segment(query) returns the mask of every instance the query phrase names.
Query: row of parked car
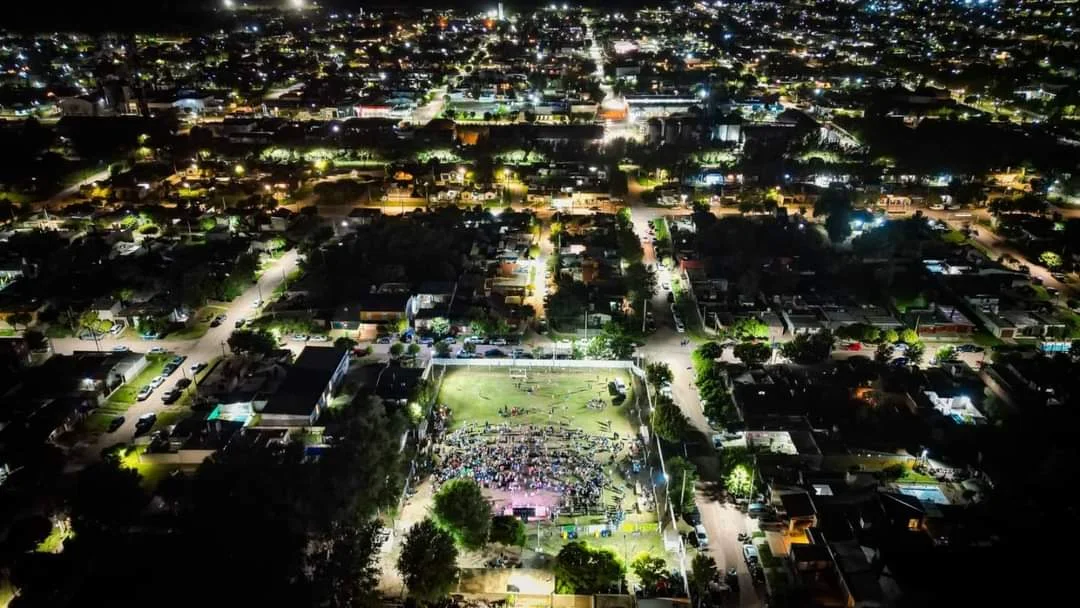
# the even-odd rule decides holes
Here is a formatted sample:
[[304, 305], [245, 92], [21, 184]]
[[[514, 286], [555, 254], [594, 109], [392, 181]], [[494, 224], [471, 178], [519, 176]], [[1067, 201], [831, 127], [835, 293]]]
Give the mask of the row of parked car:
[[[163, 385], [168, 377], [173, 374], [186, 359], [185, 355], [176, 355], [164, 367], [161, 374], [152, 379], [150, 383], [141, 387], [137, 395], [137, 401], [145, 401], [152, 394], [154, 390]], [[175, 389], [166, 394], [166, 399], [175, 393], [175, 397], [165, 403], [175, 402], [179, 397], [182, 387], [179, 392]], [[191, 382], [186, 378], [180, 382], [186, 381], [184, 388]]]

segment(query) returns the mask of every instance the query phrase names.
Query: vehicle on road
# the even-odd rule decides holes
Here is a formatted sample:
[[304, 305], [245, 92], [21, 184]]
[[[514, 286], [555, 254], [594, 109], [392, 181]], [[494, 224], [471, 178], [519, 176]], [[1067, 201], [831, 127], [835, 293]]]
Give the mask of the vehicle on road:
[[843, 350], [857, 352], [862, 350], [862, 344], [859, 342], [853, 342], [843, 345]]
[[227, 318], [224, 313], [218, 315], [214, 317], [210, 324], [210, 327], [217, 327], [221, 325]]
[[150, 386], [155, 389], [161, 386], [165, 381], [166, 377], [163, 375], [158, 375], [150, 381], [149, 387]]
[[676, 317], [674, 320], [675, 328], [678, 333], [685, 333], [686, 329], [685, 325], [683, 324], [682, 320]]
[[492, 349], [487, 351], [483, 356], [489, 358], [506, 358], [506, 353], [501, 350], [496, 348], [497, 349]]
[[959, 353], [980, 353], [985, 352], [985, 348], [974, 344], [961, 344], [955, 348], [955, 351]]
[[424, 346], [432, 346], [435, 342], [435, 338], [430, 336], [427, 336], [420, 338], [419, 343]]
[[498, 346], [503, 346], [507, 345], [507, 340], [503, 338], [496, 338], [490, 342], [491, 345]]
[[669, 291], [671, 288], [669, 283], [665, 281], [666, 282], [662, 282], [660, 286], [662, 290]]
[[700, 523], [694, 526], [694, 534], [696, 538], [699, 547], [703, 548], [708, 546], [708, 536], [705, 527]]
[[308, 336], [305, 334], [296, 333], [298, 334], [294, 334], [289, 338], [293, 341], [302, 342], [308, 341]]
[[193, 374], [197, 374], [208, 366], [208, 364], [204, 362], [200, 362], [191, 365], [189, 369]]
[[171, 405], [180, 399], [182, 392], [174, 389], [166, 392], [162, 397], [162, 403], [166, 405]]
[[376, 344], [391, 344], [392, 340], [393, 339], [389, 336], [381, 336], [376, 339]]
[[929, 205], [929, 210], [941, 211], [945, 210], [945, 205], [938, 203], [937, 204], [933, 204]]
[[310, 342], [325, 342], [329, 341], [329, 337], [325, 335], [316, 334], [310, 336], [309, 339]]
[[675, 301], [673, 292], [669, 291], [666, 294], [666, 296], [667, 302], [672, 303]]
[[742, 549], [744, 558], [748, 566], [759, 563], [760, 557], [758, 549], [752, 544], [744, 544]]
[[107, 428], [107, 432], [111, 433], [116, 431], [122, 426], [125, 421], [125, 416], [115, 416], [110, 422]]
[[256, 299], [252, 304], [252, 308], [256, 309], [263, 305], [263, 299]]
[[128, 346], [123, 345], [119, 345], [113, 347], [112, 351], [118, 353], [123, 352], [127, 352], [130, 350]]
[[234, 323], [234, 328], [239, 329], [243, 328], [246, 324], [247, 323], [247, 319], [246, 318], [242, 318], [238, 320]]
[[157, 346], [149, 349], [148, 353], [151, 354], [162, 354], [166, 353], [166, 349], [163, 347]]
[[137, 401], [144, 401], [152, 394], [154, 387], [150, 385], [145, 385], [141, 387], [137, 394]]
[[188, 378], [182, 378], [178, 380], [174, 386], [174, 390], [183, 390], [192, 384], [192, 380]]

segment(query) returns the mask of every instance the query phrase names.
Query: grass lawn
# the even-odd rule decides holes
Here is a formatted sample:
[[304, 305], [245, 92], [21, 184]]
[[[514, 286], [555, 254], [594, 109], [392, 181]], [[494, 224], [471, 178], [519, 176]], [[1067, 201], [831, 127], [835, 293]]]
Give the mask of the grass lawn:
[[929, 483], [936, 484], [937, 480], [930, 476], [915, 471], [909, 468], [905, 468], [904, 473], [895, 481], [898, 483]]
[[169, 354], [147, 354], [148, 365], [136, 377], [116, 390], [108, 399], [108, 404], [120, 406], [129, 406], [137, 401], [137, 394], [141, 387], [147, 384], [157, 376], [161, 374], [167, 362], [173, 357]]
[[[529, 367], [527, 381], [511, 380], [508, 368], [477, 369], [463, 368], [449, 368], [446, 373], [438, 401], [452, 410], [452, 430], [467, 422], [482, 423], [546, 424], [569, 419], [574, 426], [594, 435], [614, 431], [624, 435], [633, 435], [636, 422], [631, 420], [630, 405], [634, 402], [633, 385], [629, 374], [624, 370], [575, 370], [556, 368], [552, 371]], [[607, 383], [616, 378], [621, 378], [628, 387], [626, 400], [619, 406], [612, 406]], [[508, 418], [498, 413], [503, 407], [517, 408], [525, 413]], [[605, 407], [599, 410], [587, 407], [589, 400], [598, 398], [605, 402]], [[601, 423], [611, 423], [610, 430], [605, 431]], [[555, 416], [550, 415], [554, 407]]]
[[[663, 547], [663, 538], [658, 531], [632, 532], [619, 531], [608, 537], [589, 536], [579, 536], [577, 540], [583, 541], [593, 546], [607, 548], [611, 550], [628, 565], [640, 553], [644, 552], [656, 557], [665, 558], [670, 566], [676, 566], [678, 562], [677, 555], [668, 553]], [[560, 527], [544, 521], [541, 526], [540, 552], [554, 557], [569, 540], [564, 538]], [[537, 544], [537, 528], [535, 522], [527, 527], [525, 548], [535, 550]], [[583, 525], [581, 521], [577, 525]]]
[[758, 549], [761, 563], [764, 568], [771, 568], [778, 567], [781, 561], [771, 554], [771, 550], [767, 542], [765, 543], [760, 543], [756, 545]]
[[205, 335], [209, 328], [212, 318], [217, 315], [227, 311], [227, 307], [212, 305], [201, 307], [194, 315], [194, 322], [190, 325], [169, 333], [167, 337], [171, 339], [184, 340], [194, 340], [200, 338]]
[[987, 348], [991, 348], [999, 346], [1004, 343], [1000, 339], [996, 337], [984, 330], [980, 330], [972, 335], [972, 342], [977, 345]]
[[72, 536], [71, 531], [63, 532], [60, 528], [54, 527], [50, 534], [38, 546], [35, 551], [39, 553], [51, 553], [56, 554], [62, 552], [64, 541]]
[[[151, 430], [159, 430], [174, 424], [191, 415], [191, 410], [187, 407], [174, 405], [162, 409], [157, 412], [157, 417], [154, 425]], [[184, 402], [186, 398], [180, 400]]]
[[136, 470], [142, 478], [142, 485], [147, 489], [152, 489], [156, 487], [158, 483], [174, 471], [183, 468], [179, 465], [171, 464], [164, 464], [144, 462], [140, 462], [140, 455], [146, 450], [145, 446], [141, 446], [129, 450], [127, 454], [121, 459], [121, 463], [124, 467]]

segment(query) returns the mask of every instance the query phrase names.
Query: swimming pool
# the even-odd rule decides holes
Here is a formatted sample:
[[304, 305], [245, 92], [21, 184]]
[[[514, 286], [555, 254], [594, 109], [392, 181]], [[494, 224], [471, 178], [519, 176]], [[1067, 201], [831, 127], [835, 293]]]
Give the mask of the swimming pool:
[[899, 489], [900, 493], [917, 498], [922, 502], [943, 505], [952, 504], [945, 496], [938, 485], [926, 484], [900, 484]]

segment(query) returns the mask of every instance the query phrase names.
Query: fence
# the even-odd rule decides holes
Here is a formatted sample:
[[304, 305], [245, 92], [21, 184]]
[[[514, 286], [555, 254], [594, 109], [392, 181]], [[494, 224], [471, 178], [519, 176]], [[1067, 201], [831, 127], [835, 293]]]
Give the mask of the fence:
[[488, 367], [543, 368], [592, 369], [630, 369], [636, 376], [643, 377], [643, 372], [637, 367], [633, 361], [621, 360], [582, 360], [560, 359], [514, 359], [510, 358], [498, 359], [490, 359], [472, 358], [468, 359], [448, 358], [432, 358], [430, 364], [451, 367]]

